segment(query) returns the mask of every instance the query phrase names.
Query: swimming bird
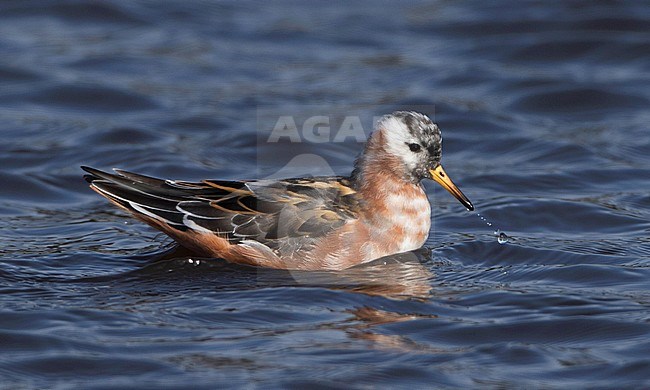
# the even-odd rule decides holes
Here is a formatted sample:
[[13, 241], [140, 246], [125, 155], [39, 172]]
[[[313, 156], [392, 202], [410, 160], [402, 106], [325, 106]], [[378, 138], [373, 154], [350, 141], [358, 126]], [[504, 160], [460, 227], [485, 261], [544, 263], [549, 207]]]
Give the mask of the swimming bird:
[[422, 179], [433, 179], [460, 201], [469, 210], [473, 210], [473, 205], [451, 180], [441, 165], [442, 144], [441, 131], [426, 115], [408, 111], [398, 111], [379, 119], [349, 177], [335, 176], [296, 178], [277, 180], [244, 180], [240, 181], [208, 180], [193, 182], [160, 179], [116, 169], [115, 174], [84, 166], [86, 180], [92, 189], [138, 219], [167, 234], [182, 246], [204, 256], [220, 258], [237, 263], [281, 269], [322, 270], [339, 270], [389, 255], [415, 250], [423, 246], [428, 236], [431, 222], [431, 206], [422, 185]]

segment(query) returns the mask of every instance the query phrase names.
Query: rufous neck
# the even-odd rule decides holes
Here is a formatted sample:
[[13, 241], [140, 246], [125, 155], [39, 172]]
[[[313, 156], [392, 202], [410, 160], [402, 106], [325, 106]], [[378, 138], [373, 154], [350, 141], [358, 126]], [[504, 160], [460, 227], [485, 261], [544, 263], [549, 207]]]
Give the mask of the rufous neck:
[[363, 154], [356, 160], [352, 178], [356, 190], [364, 195], [367, 199], [374, 198], [382, 198], [394, 192], [398, 192], [406, 187], [419, 187], [419, 183], [414, 183], [406, 178], [404, 171], [404, 166], [400, 158], [391, 154], [386, 150], [384, 137], [381, 131], [377, 131], [371, 136], [367, 142]]

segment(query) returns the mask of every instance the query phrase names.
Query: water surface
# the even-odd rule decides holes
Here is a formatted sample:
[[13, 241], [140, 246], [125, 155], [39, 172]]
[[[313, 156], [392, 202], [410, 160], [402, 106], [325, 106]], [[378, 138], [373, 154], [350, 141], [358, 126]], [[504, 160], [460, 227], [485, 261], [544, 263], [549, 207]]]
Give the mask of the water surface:
[[[0, 3], [0, 243], [0, 379], [6, 388], [243, 387], [505, 387], [526, 388], [607, 387], [650, 387], [650, 112], [650, 12], [645, 2], [568, 1], [560, 2], [409, 2], [394, 5], [364, 1], [343, 6], [322, 2], [243, 2], [31, 1]], [[339, 273], [300, 273], [257, 269], [175, 252], [169, 239], [114, 208], [87, 188], [78, 166], [117, 167], [161, 177], [180, 179], [267, 177], [284, 168], [259, 145], [258, 133], [273, 126], [260, 113], [292, 114], [304, 107], [346, 115], [350, 110], [370, 118], [395, 108], [426, 107], [444, 132], [444, 167], [493, 226], [489, 227], [436, 185], [427, 184], [434, 212], [431, 234], [424, 249]], [[352, 142], [277, 146], [280, 150], [321, 155], [334, 172], [346, 172], [362, 145]], [[501, 246], [493, 234], [498, 227], [512, 238]]]

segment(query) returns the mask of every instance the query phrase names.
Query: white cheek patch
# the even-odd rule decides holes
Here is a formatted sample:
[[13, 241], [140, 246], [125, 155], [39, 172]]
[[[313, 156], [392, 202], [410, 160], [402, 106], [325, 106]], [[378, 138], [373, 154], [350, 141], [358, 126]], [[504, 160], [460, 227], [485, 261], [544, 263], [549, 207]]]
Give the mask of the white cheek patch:
[[415, 153], [411, 151], [407, 145], [411, 143], [419, 143], [410, 133], [405, 123], [400, 119], [393, 117], [388, 117], [381, 120], [380, 127], [381, 127], [386, 140], [386, 148], [389, 153], [400, 158], [410, 170], [415, 169], [418, 162], [418, 157]]

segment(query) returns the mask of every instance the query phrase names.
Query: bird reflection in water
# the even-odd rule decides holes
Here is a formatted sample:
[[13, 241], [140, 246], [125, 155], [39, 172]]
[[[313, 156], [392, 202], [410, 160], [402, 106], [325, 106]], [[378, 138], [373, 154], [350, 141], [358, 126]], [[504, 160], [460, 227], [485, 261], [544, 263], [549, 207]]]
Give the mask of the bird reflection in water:
[[239, 265], [227, 263], [220, 260], [195, 257], [193, 253], [182, 247], [175, 247], [152, 259], [153, 261], [139, 272], [147, 272], [159, 267], [183, 269], [182, 265], [196, 265], [200, 263], [204, 266], [212, 268], [217, 267], [223, 272], [231, 269], [247, 273], [248, 277], [241, 279], [242, 283], [251, 284], [250, 271], [255, 272], [255, 283], [257, 287], [296, 286], [326, 288], [402, 300], [427, 300], [431, 295], [431, 280], [435, 277], [427, 263], [431, 250], [423, 248], [410, 252], [402, 253], [382, 258], [365, 264], [339, 271], [309, 271], [281, 270]]
[[[432, 297], [432, 281], [435, 276], [429, 263], [430, 251], [426, 248], [387, 257], [341, 271], [289, 271], [239, 265], [217, 259], [201, 258], [181, 247], [173, 247], [168, 250], [148, 258], [148, 264], [137, 270], [130, 272], [129, 276], [144, 279], [149, 283], [156, 284], [158, 279], [168, 280], [171, 270], [179, 279], [192, 280], [193, 284], [203, 284], [199, 281], [206, 277], [219, 289], [238, 289], [285, 287], [322, 288], [390, 299], [394, 301], [425, 302]], [[345, 332], [351, 338], [372, 342], [372, 348], [411, 351], [425, 350], [431, 353], [431, 347], [421, 345], [407, 337], [388, 334], [377, 329], [384, 325], [438, 317], [432, 314], [412, 312], [413, 306], [409, 305], [405, 313], [386, 309], [385, 301], [380, 303], [381, 309], [373, 305], [374, 300], [364, 300], [363, 305], [343, 310], [349, 316], [343, 320], [321, 323], [316, 326], [320, 329], [333, 329]], [[152, 295], [149, 299], [156, 300]]]

